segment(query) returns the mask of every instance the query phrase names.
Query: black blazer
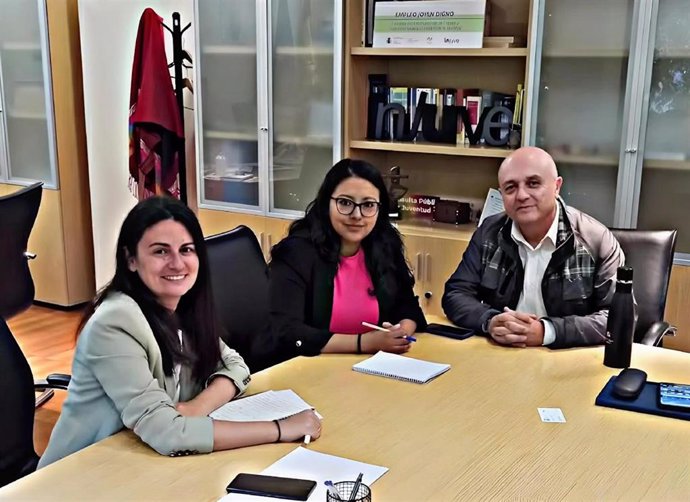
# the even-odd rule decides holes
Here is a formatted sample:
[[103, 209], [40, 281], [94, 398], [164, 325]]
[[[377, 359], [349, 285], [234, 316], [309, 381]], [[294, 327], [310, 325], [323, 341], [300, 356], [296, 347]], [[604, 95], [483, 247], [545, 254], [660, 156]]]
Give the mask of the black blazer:
[[[269, 268], [269, 297], [273, 351], [282, 360], [301, 355], [309, 356], [318, 355], [334, 333], [329, 331], [335, 278], [337, 266], [324, 261], [309, 238], [297, 235], [290, 235], [274, 247]], [[396, 278], [401, 285], [394, 296], [376, 294], [379, 305], [379, 325], [386, 321], [394, 324], [406, 318], [416, 322], [418, 331], [424, 330], [427, 323], [413, 290], [413, 282], [407, 270], [401, 269]]]

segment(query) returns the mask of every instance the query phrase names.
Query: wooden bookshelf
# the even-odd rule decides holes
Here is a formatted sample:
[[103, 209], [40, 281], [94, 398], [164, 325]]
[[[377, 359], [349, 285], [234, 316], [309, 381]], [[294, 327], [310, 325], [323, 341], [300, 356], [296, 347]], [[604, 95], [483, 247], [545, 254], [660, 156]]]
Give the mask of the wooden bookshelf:
[[[425, 186], [425, 193], [436, 193], [460, 199], [486, 192], [496, 182], [486, 183], [487, 179], [496, 180], [493, 170], [498, 168], [501, 160], [510, 154], [511, 149], [482, 146], [452, 145], [425, 142], [373, 141], [366, 139], [368, 87], [368, 75], [373, 74], [387, 74], [389, 86], [445, 88], [475, 88], [510, 94], [514, 94], [518, 84], [526, 84], [530, 47], [448, 49], [364, 47], [362, 30], [364, 18], [363, 1], [345, 2], [344, 79], [343, 89], [344, 99], [344, 155], [368, 160], [385, 172], [391, 165], [400, 165], [404, 174], [411, 174], [411, 183], [422, 175], [411, 171], [425, 169], [432, 165], [434, 169], [446, 168], [457, 176], [457, 183], [448, 183], [447, 176], [438, 176], [438, 186]], [[490, 31], [485, 36], [506, 37], [510, 36], [529, 41], [530, 16], [533, 0], [492, 0]], [[462, 180], [464, 171], [478, 166], [491, 174], [487, 177], [473, 175]], [[525, 114], [530, 110], [530, 102], [524, 102]], [[410, 191], [415, 193], [415, 186], [410, 186]]]
[[[409, 188], [408, 194], [438, 195], [444, 198], [479, 202], [485, 199], [488, 189], [496, 186], [498, 166], [512, 150], [484, 146], [452, 145], [425, 142], [375, 141], [366, 139], [367, 123], [368, 74], [387, 74], [389, 86], [413, 87], [482, 89], [514, 95], [518, 84], [527, 84], [527, 69], [530, 47], [465, 49], [375, 48], [362, 46], [363, 1], [347, 1], [345, 5], [344, 76], [343, 86], [344, 102], [344, 155], [369, 161], [386, 173], [391, 166], [400, 166], [402, 174], [410, 176], [401, 183]], [[442, 314], [441, 301], [444, 283], [456, 267], [475, 229], [474, 225], [450, 225], [422, 219], [404, 219], [396, 224], [404, 239], [408, 259], [416, 278], [415, 290], [427, 314]], [[527, 41], [533, 0], [492, 0], [490, 36], [511, 36]], [[523, 109], [528, 113], [531, 103], [526, 102]]]

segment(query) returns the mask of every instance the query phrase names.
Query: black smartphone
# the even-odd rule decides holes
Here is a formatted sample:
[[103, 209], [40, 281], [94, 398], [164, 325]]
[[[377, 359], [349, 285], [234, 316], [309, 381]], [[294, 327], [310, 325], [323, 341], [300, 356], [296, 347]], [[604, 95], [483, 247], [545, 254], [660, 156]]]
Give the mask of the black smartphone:
[[230, 483], [226, 488], [227, 493], [236, 493], [271, 497], [292, 500], [306, 501], [316, 485], [316, 481], [300, 479], [270, 476], [257, 474], [239, 473]]
[[433, 323], [429, 323], [425, 331], [432, 334], [438, 335], [460, 340], [466, 339], [474, 335], [474, 330], [453, 326], [439, 324]]
[[667, 383], [659, 383], [658, 403], [660, 407], [690, 412], [690, 385]]

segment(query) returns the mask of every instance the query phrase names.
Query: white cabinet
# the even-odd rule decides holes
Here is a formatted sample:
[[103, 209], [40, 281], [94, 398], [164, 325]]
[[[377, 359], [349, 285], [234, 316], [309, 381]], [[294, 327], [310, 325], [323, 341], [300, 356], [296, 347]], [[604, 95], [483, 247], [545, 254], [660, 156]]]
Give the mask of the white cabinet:
[[687, 139], [690, 125], [690, 3], [686, 0], [643, 1], [627, 0], [607, 0], [605, 9], [599, 0], [535, 0], [533, 34], [536, 39], [533, 78], [527, 85], [534, 93], [531, 115], [533, 126], [527, 136], [529, 142], [544, 148], [552, 154], [564, 179], [562, 194], [567, 203], [584, 210], [609, 226], [649, 229], [678, 228], [676, 263], [690, 265], [690, 221], [686, 216], [689, 208], [690, 150]]
[[0, 181], [21, 184], [43, 181], [46, 187], [57, 188], [55, 161], [55, 141], [50, 61], [45, 0], [4, 0], [0, 6]]
[[203, 208], [230, 210], [261, 215], [298, 216], [314, 197], [325, 173], [341, 154], [340, 139], [341, 107], [340, 86], [342, 1], [315, 0], [205, 0], [196, 3], [197, 77], [197, 162], [199, 205]]

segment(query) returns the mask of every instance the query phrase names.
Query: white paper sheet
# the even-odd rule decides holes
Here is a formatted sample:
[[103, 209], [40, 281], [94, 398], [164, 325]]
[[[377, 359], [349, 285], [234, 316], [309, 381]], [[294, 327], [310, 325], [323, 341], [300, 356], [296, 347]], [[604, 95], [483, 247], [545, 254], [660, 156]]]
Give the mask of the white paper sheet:
[[269, 391], [232, 401], [220, 407], [209, 415], [212, 419], [230, 421], [267, 421], [283, 419], [309, 409], [314, 409], [292, 390], [283, 390], [279, 391]]
[[497, 189], [490, 188], [479, 220], [478, 226], [482, 226], [481, 225], [485, 218], [500, 213], [504, 211], [504, 206], [501, 193]]
[[[388, 468], [364, 463], [344, 458], [312, 451], [302, 447], [298, 447], [260, 473], [268, 475], [312, 480], [316, 481], [317, 485], [307, 501], [326, 501], [326, 488], [324, 484], [324, 480], [330, 480], [335, 483], [339, 481], [355, 481], [359, 473], [363, 473], [362, 482], [370, 487], [379, 478], [388, 471]], [[271, 501], [275, 502], [275, 498], [236, 494], [229, 494], [219, 500], [222, 502], [248, 502]]]
[[562, 411], [560, 408], [538, 408], [538, 412], [542, 421], [542, 422], [557, 423], [566, 423], [566, 420]]

